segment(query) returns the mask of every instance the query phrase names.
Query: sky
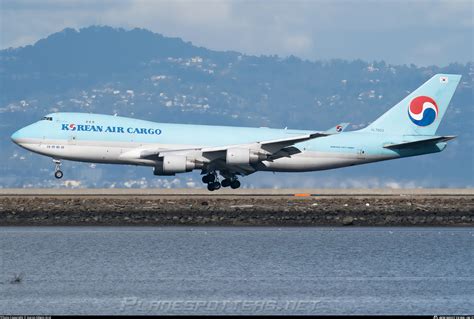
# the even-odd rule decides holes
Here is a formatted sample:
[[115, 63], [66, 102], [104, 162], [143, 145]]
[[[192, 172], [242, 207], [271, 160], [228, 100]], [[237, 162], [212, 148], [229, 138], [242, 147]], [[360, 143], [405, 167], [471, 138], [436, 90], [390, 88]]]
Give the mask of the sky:
[[34, 43], [38, 40], [67, 27], [78, 28], [94, 25], [107, 25], [129, 29], [140, 27], [168, 36], [179, 37], [194, 44], [216, 50], [233, 50], [248, 54], [261, 55], [276, 54], [282, 56], [292, 55], [311, 60], [343, 59], [382, 60], [392, 64], [415, 64], [420, 66], [433, 65], [443, 66], [453, 62], [465, 63], [474, 60], [474, 0], [419, 1], [368, 1], [314, 0], [310, 1], [286, 0], [259, 1], [255, 0], [223, 1], [181, 0], [166, 1], [136, 0], [0, 0], [1, 19], [0, 48], [16, 47]]

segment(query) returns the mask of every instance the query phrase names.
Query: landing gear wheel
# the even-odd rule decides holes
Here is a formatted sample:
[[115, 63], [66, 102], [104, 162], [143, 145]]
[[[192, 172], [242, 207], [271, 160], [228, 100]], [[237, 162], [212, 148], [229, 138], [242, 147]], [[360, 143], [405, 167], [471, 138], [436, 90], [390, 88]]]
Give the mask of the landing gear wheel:
[[227, 178], [223, 180], [222, 181], [221, 183], [222, 187], [229, 187], [231, 184], [231, 180]]
[[220, 189], [221, 188], [221, 184], [218, 182], [214, 182], [209, 184], [212, 185], [213, 189], [216, 190]]
[[208, 184], [216, 181], [216, 176], [212, 174], [208, 174], [202, 177], [202, 181], [203, 183], [207, 183]]
[[218, 182], [211, 182], [213, 183], [209, 183], [207, 187], [209, 191], [212, 191], [217, 190], [221, 188], [221, 184]]
[[63, 177], [63, 172], [60, 170], [56, 170], [54, 174], [55, 178], [60, 179]]
[[240, 187], [241, 183], [237, 180], [233, 180], [230, 184], [230, 185], [232, 189], [236, 189]]
[[60, 179], [63, 177], [63, 173], [60, 169], [61, 165], [61, 161], [57, 159], [53, 159], [53, 163], [55, 164], [55, 170], [54, 174], [55, 178]]

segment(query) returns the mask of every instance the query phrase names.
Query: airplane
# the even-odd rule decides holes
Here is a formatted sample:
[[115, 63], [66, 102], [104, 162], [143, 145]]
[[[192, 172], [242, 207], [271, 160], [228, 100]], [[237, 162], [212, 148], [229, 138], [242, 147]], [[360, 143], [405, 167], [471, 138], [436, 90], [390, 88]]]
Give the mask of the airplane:
[[161, 123], [110, 115], [65, 112], [48, 114], [39, 121], [16, 131], [11, 137], [13, 142], [30, 151], [52, 158], [55, 164], [54, 176], [58, 179], [64, 177], [60, 168], [62, 160], [98, 163], [125, 164], [152, 166], [154, 175], [168, 176], [201, 169], [202, 180], [210, 192], [225, 187], [240, 188], [239, 176], [245, 176], [258, 171], [287, 172], [300, 172], [324, 170], [420, 155], [441, 152], [455, 136], [441, 136], [436, 133], [462, 75], [450, 74], [436, 74], [426, 82], [366, 127], [355, 131], [344, 131], [348, 123], [343, 123], [327, 131], [314, 131], [302, 130], [220, 126]]

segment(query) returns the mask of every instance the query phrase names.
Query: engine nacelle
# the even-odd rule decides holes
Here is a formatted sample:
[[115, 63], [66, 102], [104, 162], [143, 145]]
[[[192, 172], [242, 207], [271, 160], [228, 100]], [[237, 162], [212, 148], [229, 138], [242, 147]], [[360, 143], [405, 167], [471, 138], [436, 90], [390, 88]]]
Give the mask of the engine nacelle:
[[153, 171], [154, 175], [174, 175], [178, 173], [190, 172], [196, 167], [195, 162], [189, 159], [185, 156], [177, 155], [169, 155], [161, 158], [161, 161], [155, 166]]
[[226, 164], [233, 165], [246, 165], [258, 162], [258, 161], [266, 159], [266, 155], [258, 153], [249, 149], [243, 148], [229, 148], [226, 152]]

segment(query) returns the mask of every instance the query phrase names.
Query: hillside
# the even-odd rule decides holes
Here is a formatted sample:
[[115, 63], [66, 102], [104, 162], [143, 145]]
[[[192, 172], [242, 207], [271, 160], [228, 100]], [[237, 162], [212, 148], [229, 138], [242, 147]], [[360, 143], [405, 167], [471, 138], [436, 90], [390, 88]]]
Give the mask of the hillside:
[[195, 46], [178, 38], [170, 38], [141, 29], [127, 30], [93, 26], [79, 30], [66, 29], [39, 41], [33, 45], [0, 51], [0, 132], [1, 162], [0, 187], [69, 186], [119, 187], [172, 186], [201, 186], [196, 174], [181, 175], [176, 178], [157, 178], [146, 168], [92, 165], [68, 162], [64, 164], [65, 180], [58, 183], [52, 176], [53, 166], [48, 159], [30, 153], [11, 143], [9, 137], [13, 131], [38, 119], [47, 113], [58, 111], [75, 111], [114, 114], [164, 122], [281, 127], [322, 130], [341, 122], [351, 122], [351, 129], [362, 128], [434, 74], [440, 72], [463, 74], [463, 78], [440, 129], [440, 134], [460, 135], [443, 153], [415, 158], [331, 171], [307, 174], [279, 174], [259, 173], [244, 180], [243, 186], [256, 186], [359, 187], [396, 187], [400, 186], [459, 187], [474, 186], [473, 64], [451, 64], [447, 66], [418, 67], [414, 65], [389, 65], [382, 61], [368, 62], [357, 60], [306, 61], [296, 57], [252, 56], [236, 52], [218, 52]]

